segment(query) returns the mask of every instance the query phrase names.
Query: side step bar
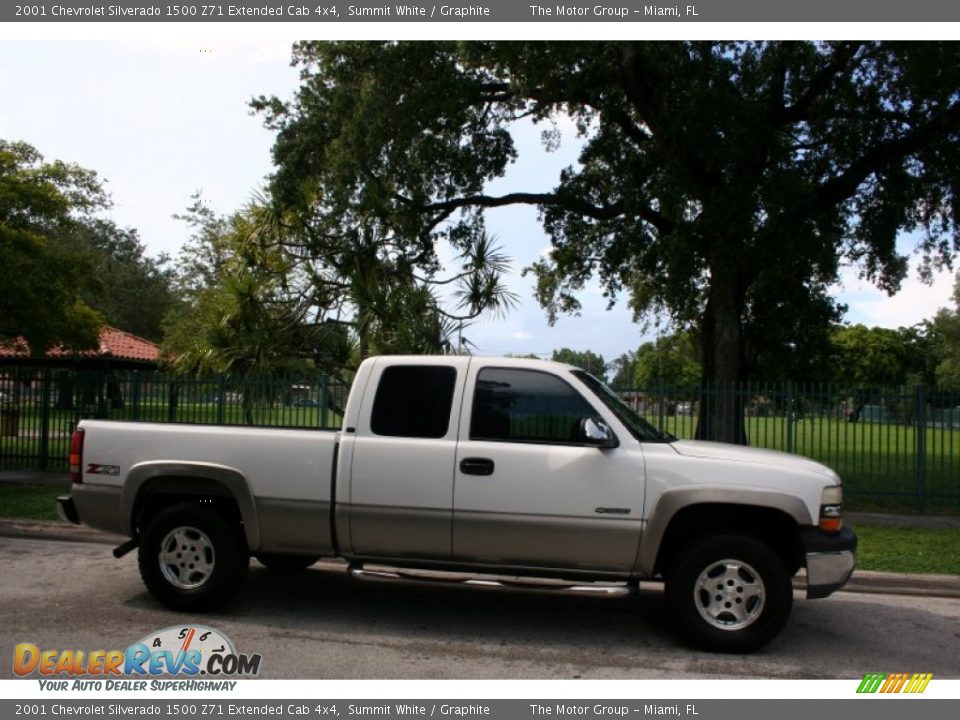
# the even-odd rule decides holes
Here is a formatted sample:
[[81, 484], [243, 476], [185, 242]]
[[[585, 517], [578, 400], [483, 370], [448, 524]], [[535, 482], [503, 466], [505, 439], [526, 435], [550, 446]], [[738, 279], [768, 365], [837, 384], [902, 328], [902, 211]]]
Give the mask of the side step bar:
[[355, 579], [371, 582], [407, 582], [438, 587], [466, 587], [485, 590], [506, 590], [516, 592], [545, 593], [585, 596], [620, 597], [636, 593], [636, 588], [626, 583], [587, 583], [579, 584], [548, 579], [526, 578], [513, 579], [494, 576], [489, 577], [454, 575], [439, 572], [423, 571], [412, 572], [389, 569], [366, 569], [360, 566], [349, 566], [349, 574]]

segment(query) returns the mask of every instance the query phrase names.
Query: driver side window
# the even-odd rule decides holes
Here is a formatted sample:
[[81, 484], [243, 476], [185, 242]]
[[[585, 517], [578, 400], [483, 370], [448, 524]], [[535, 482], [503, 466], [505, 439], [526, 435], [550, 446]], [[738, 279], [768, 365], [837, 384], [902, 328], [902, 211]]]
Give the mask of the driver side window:
[[596, 416], [596, 412], [576, 390], [557, 376], [540, 371], [498, 368], [484, 368], [478, 374], [471, 417], [470, 440], [563, 444], [581, 444], [580, 422], [583, 418]]

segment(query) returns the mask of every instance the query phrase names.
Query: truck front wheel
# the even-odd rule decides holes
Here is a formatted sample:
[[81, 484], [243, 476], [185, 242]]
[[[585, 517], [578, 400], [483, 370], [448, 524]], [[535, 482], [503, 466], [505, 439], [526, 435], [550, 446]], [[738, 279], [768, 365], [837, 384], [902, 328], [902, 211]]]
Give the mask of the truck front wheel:
[[160, 510], [147, 524], [140, 541], [138, 559], [141, 576], [147, 588], [158, 600], [171, 609], [183, 611], [207, 611], [216, 609], [229, 599], [240, 587], [247, 573], [249, 558], [246, 542], [239, 523], [231, 522], [212, 508], [190, 503], [179, 503]]
[[720, 652], [749, 652], [767, 644], [777, 636], [788, 618], [792, 604], [792, 589], [789, 575], [780, 556], [762, 542], [752, 537], [733, 535], [719, 535], [702, 539], [683, 553], [666, 581], [666, 598], [676, 629], [688, 642], [697, 647]]

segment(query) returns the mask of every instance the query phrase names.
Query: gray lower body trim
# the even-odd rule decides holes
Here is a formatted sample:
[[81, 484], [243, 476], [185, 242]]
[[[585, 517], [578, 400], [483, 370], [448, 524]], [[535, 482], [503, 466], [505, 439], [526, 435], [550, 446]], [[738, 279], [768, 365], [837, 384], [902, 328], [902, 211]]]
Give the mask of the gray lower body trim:
[[851, 551], [841, 551], [837, 552], [818, 552], [806, 554], [807, 580], [807, 597], [811, 599], [824, 598], [841, 588], [849, 579], [855, 567], [855, 554]]
[[354, 504], [349, 506], [351, 550], [357, 555], [401, 558], [408, 557], [436, 559], [449, 559], [451, 550], [451, 532], [452, 512], [447, 508], [392, 507]]
[[91, 484], [72, 484], [71, 496], [78, 517], [82, 523], [90, 527], [114, 533], [128, 534], [128, 530], [124, 525], [120, 511], [121, 505], [122, 487]]
[[276, 498], [256, 498], [256, 514], [259, 523], [260, 537], [260, 545], [258, 552], [265, 553], [316, 555], [333, 555], [333, 541], [330, 523], [330, 503], [325, 501], [291, 500]]
[[453, 546], [453, 559], [498, 566], [502, 565], [551, 568], [570, 568], [594, 572], [630, 574], [633, 569], [643, 525], [641, 521], [622, 519], [608, 515], [592, 518], [461, 511], [454, 515]]

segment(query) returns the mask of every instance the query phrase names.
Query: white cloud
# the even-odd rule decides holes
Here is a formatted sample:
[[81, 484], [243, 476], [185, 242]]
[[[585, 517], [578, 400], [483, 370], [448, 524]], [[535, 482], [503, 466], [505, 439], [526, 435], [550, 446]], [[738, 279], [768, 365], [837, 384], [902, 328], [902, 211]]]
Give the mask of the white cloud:
[[842, 290], [838, 295], [839, 300], [850, 306], [846, 318], [849, 322], [890, 328], [907, 327], [932, 317], [940, 308], [953, 306], [952, 296], [955, 276], [949, 271], [937, 273], [931, 285], [923, 284], [914, 271], [905, 279], [899, 292], [891, 297], [873, 287], [869, 282], [859, 279], [854, 269], [847, 269], [842, 274]]

